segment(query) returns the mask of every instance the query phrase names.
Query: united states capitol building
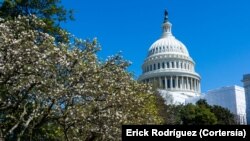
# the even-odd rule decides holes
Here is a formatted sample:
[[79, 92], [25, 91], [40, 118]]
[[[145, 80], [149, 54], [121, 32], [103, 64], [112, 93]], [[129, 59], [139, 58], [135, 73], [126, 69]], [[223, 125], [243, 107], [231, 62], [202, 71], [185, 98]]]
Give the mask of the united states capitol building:
[[149, 47], [148, 54], [142, 66], [142, 73], [138, 80], [145, 83], [152, 83], [156, 85], [160, 93], [167, 102], [171, 96], [172, 104], [181, 104], [194, 103], [200, 99], [206, 99], [210, 105], [219, 105], [223, 107], [227, 108], [234, 114], [239, 124], [246, 124], [246, 104], [245, 91], [243, 87], [237, 86], [232, 86], [219, 88], [212, 90], [208, 91], [205, 95], [201, 93], [201, 78], [199, 74], [195, 71], [195, 62], [190, 56], [186, 46], [180, 41], [172, 34], [172, 25], [169, 20], [167, 11], [165, 11], [164, 20], [162, 26], [162, 33], [161, 37], [157, 40]]
[[201, 95], [200, 84], [200, 78], [199, 74], [195, 72], [195, 63], [190, 56], [188, 51], [186, 47], [182, 42], [175, 38], [171, 31], [172, 25], [168, 19], [168, 14], [166, 10], [164, 20], [162, 27], [162, 34], [161, 38], [154, 42], [149, 49], [147, 58], [146, 58], [142, 67], [144, 73], [139, 77], [139, 81], [147, 83], [156, 83], [161, 90], [163, 97], [169, 94], [173, 96], [174, 103], [175, 102], [185, 103], [185, 99], [192, 97]]

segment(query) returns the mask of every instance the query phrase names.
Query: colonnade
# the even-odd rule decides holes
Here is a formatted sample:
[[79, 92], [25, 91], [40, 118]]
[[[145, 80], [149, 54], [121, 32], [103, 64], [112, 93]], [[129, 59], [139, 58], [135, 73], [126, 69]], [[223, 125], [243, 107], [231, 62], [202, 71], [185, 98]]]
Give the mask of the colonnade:
[[158, 87], [162, 89], [173, 90], [188, 90], [193, 91], [200, 92], [200, 81], [198, 79], [186, 76], [166, 76], [162, 77], [156, 77], [148, 79], [146, 79], [143, 81], [147, 83], [151, 82], [155, 82], [160, 86]]

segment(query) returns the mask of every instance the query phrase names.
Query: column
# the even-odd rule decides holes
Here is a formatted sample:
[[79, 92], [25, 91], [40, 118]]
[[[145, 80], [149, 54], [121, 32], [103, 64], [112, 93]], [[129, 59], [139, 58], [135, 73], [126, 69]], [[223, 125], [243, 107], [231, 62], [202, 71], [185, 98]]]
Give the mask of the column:
[[198, 91], [198, 80], [196, 78], [196, 91]]
[[188, 84], [187, 80], [187, 76], [185, 79], [185, 91], [187, 88], [187, 82]]
[[185, 91], [186, 87], [186, 79], [187, 78], [183, 77], [183, 88]]
[[198, 89], [200, 93], [201, 90], [200, 81], [198, 81]]
[[196, 91], [196, 79], [194, 79], [194, 91]]
[[167, 89], [167, 77], [166, 76], [164, 77], [165, 81], [165, 89]]
[[194, 91], [196, 91], [196, 79], [194, 79]]

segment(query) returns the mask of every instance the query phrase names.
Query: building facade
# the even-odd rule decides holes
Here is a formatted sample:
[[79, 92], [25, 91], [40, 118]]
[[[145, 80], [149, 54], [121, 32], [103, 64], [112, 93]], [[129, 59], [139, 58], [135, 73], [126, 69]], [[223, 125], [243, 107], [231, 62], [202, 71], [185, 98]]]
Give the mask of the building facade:
[[168, 13], [166, 10], [164, 20], [162, 27], [162, 34], [161, 38], [154, 42], [151, 46], [148, 51], [148, 55], [144, 61], [142, 68], [143, 72], [141, 76], [139, 77], [139, 81], [146, 83], [156, 83], [163, 97], [167, 97], [169, 93], [172, 97], [174, 103], [185, 103], [185, 99], [196, 96], [199, 96], [201, 91], [200, 86], [200, 78], [199, 74], [195, 72], [195, 63], [190, 56], [188, 51], [185, 45], [180, 41], [175, 38], [172, 33], [172, 25], [168, 19]]
[[246, 103], [246, 112], [247, 116], [246, 114], [247, 118], [247, 122], [249, 126], [250, 124], [250, 74], [247, 74], [243, 76], [243, 81], [242, 79], [245, 91]]
[[230, 110], [230, 112], [234, 114], [236, 119], [237, 123], [240, 124], [244, 125], [247, 124], [246, 115], [246, 109], [245, 92], [244, 88], [239, 86], [229, 86], [227, 87], [223, 87], [216, 89], [208, 91], [207, 93], [199, 97], [197, 97], [191, 98], [186, 100], [186, 103], [195, 103], [200, 99], [205, 99], [209, 105], [217, 105], [221, 106]]

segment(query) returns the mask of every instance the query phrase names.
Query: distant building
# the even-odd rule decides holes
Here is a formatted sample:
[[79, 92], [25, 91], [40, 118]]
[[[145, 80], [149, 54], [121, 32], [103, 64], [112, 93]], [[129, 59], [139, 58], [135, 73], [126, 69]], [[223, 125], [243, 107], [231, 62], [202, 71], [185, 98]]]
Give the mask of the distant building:
[[250, 126], [250, 74], [247, 74], [243, 76], [243, 80], [242, 80], [244, 84], [245, 91], [246, 103], [246, 110], [247, 122]]
[[148, 51], [148, 55], [145, 60], [142, 66], [143, 74], [139, 77], [139, 81], [146, 83], [157, 83], [157, 85], [160, 90], [161, 94], [164, 98], [169, 97], [166, 95], [171, 95], [174, 103], [185, 103], [185, 99], [196, 96], [199, 96], [201, 91], [200, 88], [200, 78], [199, 74], [195, 72], [195, 63], [190, 56], [188, 51], [185, 45], [180, 41], [176, 39], [172, 33], [172, 25], [168, 19], [168, 14], [166, 10], [164, 20], [162, 26], [162, 30], [163, 30], [161, 38], [154, 42], [151, 46]]
[[192, 98], [186, 100], [186, 103], [194, 103], [200, 99], [205, 99], [209, 105], [218, 105], [228, 109], [234, 114], [238, 124], [243, 124], [243, 125], [247, 124], [246, 117], [246, 109], [245, 92], [243, 87], [237, 86], [231, 86], [227, 87], [223, 87], [216, 89], [208, 91], [208, 92], [200, 97], [196, 97]]

